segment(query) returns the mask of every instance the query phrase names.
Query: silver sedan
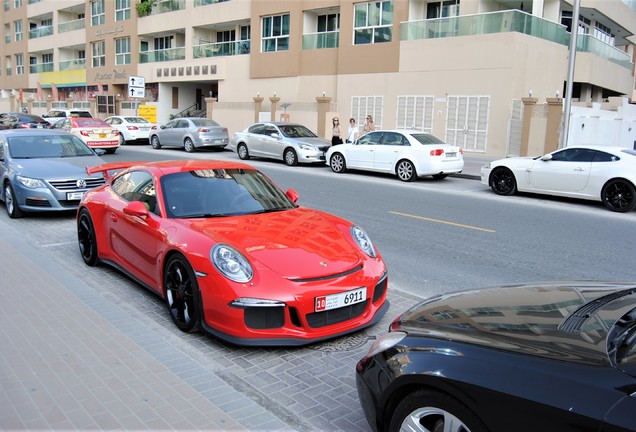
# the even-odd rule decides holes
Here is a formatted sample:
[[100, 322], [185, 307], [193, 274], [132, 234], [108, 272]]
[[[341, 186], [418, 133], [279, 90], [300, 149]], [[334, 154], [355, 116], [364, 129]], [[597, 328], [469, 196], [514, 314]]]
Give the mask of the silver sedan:
[[193, 152], [197, 149], [205, 147], [219, 149], [223, 149], [228, 145], [229, 141], [228, 129], [220, 125], [211, 119], [196, 117], [183, 118], [176, 118], [161, 126], [155, 130], [151, 130], [149, 139], [151, 144], [154, 149], [159, 149], [164, 146], [169, 146], [182, 147], [188, 152]]

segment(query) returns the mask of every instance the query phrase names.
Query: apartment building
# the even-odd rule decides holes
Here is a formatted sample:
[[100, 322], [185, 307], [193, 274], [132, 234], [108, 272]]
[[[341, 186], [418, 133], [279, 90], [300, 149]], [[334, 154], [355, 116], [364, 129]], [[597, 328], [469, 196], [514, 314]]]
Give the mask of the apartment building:
[[[578, 29], [572, 100], [579, 103], [601, 102], [615, 96], [632, 97], [634, 90], [634, 47], [636, 27], [636, 3], [632, 0], [580, 0], [579, 24], [573, 25], [574, 0], [378, 0], [374, 1], [314, 0], [5, 0], [0, 12], [6, 40], [0, 56], [0, 102], [12, 98], [23, 106], [28, 103], [34, 113], [42, 113], [52, 106], [85, 104], [101, 95], [96, 114], [103, 117], [114, 112], [134, 112], [138, 104], [156, 106], [157, 121], [161, 123], [183, 111], [204, 113], [236, 132], [256, 119], [271, 116], [299, 121], [327, 137], [329, 116], [354, 117], [360, 123], [370, 113], [380, 128], [415, 128], [428, 131], [471, 152], [495, 157], [545, 151], [553, 147], [540, 137], [522, 147], [524, 109], [547, 110], [564, 96], [568, 72], [569, 46], [572, 28]], [[129, 77], [144, 77], [144, 99], [130, 99]], [[559, 130], [548, 130], [544, 136], [558, 137]]]

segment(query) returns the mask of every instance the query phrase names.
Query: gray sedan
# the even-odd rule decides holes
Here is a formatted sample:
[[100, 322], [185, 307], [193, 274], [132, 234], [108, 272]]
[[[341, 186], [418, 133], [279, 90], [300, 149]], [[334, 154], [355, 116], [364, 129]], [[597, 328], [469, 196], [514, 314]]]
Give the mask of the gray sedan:
[[210, 119], [197, 117], [183, 118], [176, 118], [150, 132], [150, 143], [154, 149], [159, 149], [164, 146], [171, 146], [182, 147], [188, 152], [194, 152], [196, 149], [206, 147], [218, 149], [223, 149], [229, 144], [229, 137], [227, 128], [221, 126], [216, 122]]
[[32, 129], [30, 130], [10, 130], [0, 131], [0, 177], [2, 184], [0, 198], [5, 204], [9, 218], [20, 218], [25, 212], [64, 211], [76, 209], [83, 195], [87, 190], [105, 184], [102, 174], [87, 175], [86, 167], [103, 164], [104, 160], [100, 157], [79, 138], [65, 131], [46, 129]]
[[266, 123], [255, 123], [242, 131], [235, 133], [230, 142], [229, 148], [236, 151], [240, 159], [246, 160], [252, 157], [259, 157], [283, 160], [286, 164], [291, 166], [300, 163], [316, 163], [325, 162], [325, 152], [329, 149], [331, 144], [329, 140], [320, 138], [303, 125], [283, 122], [270, 122]]

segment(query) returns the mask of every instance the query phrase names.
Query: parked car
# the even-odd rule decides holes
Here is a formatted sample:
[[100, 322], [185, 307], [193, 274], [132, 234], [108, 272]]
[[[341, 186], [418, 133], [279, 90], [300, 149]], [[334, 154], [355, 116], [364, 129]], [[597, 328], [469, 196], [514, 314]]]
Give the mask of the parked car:
[[120, 133], [103, 120], [96, 118], [73, 118], [61, 119], [52, 126], [55, 129], [65, 130], [74, 134], [81, 138], [90, 147], [104, 149], [106, 153], [113, 154], [120, 146]]
[[606, 146], [573, 146], [557, 150], [540, 157], [513, 157], [490, 162], [481, 169], [481, 182], [489, 186], [497, 195], [510, 195], [518, 192], [527, 192], [597, 201], [601, 201], [609, 210], [617, 212], [627, 212], [636, 208], [636, 150], [632, 149]]
[[380, 254], [363, 230], [356, 225], [336, 216], [296, 205], [298, 194], [292, 190], [284, 192], [262, 173], [247, 164], [203, 159], [139, 163], [129, 162], [106, 164], [88, 171], [92, 173], [122, 170], [108, 180], [107, 184], [86, 194], [79, 208], [77, 220], [79, 249], [85, 264], [95, 265], [101, 262], [113, 265], [163, 298], [172, 319], [179, 329], [188, 332], [201, 328], [223, 340], [240, 345], [303, 345], [349, 333], [376, 323], [386, 313], [387, 270]]
[[441, 295], [424, 301], [401, 315], [391, 324], [389, 332], [376, 340], [367, 354], [356, 366], [357, 389], [365, 415], [373, 430], [504, 432], [513, 431], [636, 431], [636, 397], [636, 283], [563, 282], [514, 285]]
[[341, 173], [349, 169], [362, 170], [394, 174], [402, 181], [412, 181], [419, 177], [430, 176], [437, 180], [446, 178], [449, 174], [460, 173], [464, 168], [463, 151], [461, 147], [448, 144], [431, 134], [412, 130], [381, 130], [368, 133], [359, 138], [352, 143], [341, 144], [330, 148], [326, 155], [328, 164], [334, 172]]
[[91, 118], [93, 117], [89, 110], [81, 108], [73, 108], [71, 109], [53, 109], [42, 115], [42, 117], [50, 123], [54, 124], [59, 120], [73, 117], [82, 118]]
[[242, 131], [235, 133], [231, 140], [229, 148], [236, 151], [240, 159], [247, 160], [251, 157], [260, 157], [281, 160], [291, 167], [300, 163], [313, 163], [325, 161], [325, 153], [331, 144], [329, 140], [320, 138], [306, 127], [300, 124], [283, 122], [266, 122], [264, 123], [255, 123]]
[[39, 116], [20, 112], [4, 112], [0, 114], [0, 130], [11, 129], [50, 128], [51, 124]]
[[112, 116], [103, 120], [115, 129], [119, 131], [120, 135], [120, 144], [122, 145], [134, 142], [149, 142], [149, 138], [151, 130], [156, 130], [156, 125], [141, 117], [135, 116]]
[[2, 187], [0, 197], [5, 204], [6, 210], [10, 218], [20, 218], [27, 212], [60, 211], [76, 209], [84, 193], [91, 188], [102, 185], [105, 181], [101, 173], [87, 174], [86, 167], [105, 163], [102, 159], [80, 139], [66, 132], [47, 129], [0, 130], [0, 176]]
[[213, 120], [199, 117], [180, 117], [172, 120], [156, 129], [151, 131], [150, 136], [150, 141], [154, 150], [166, 146], [182, 147], [188, 152], [193, 152], [200, 148], [210, 148], [221, 150], [225, 148], [229, 142], [228, 130]]

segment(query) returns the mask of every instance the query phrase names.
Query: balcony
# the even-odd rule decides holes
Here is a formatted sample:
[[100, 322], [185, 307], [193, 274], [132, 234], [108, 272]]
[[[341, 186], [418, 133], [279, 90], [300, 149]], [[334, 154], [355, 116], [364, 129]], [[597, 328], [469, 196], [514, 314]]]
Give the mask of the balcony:
[[236, 41], [212, 43], [197, 45], [193, 46], [193, 58], [202, 58], [224, 56], [228, 56], [246, 54], [250, 53], [250, 40], [245, 40], [243, 41]]
[[79, 20], [75, 20], [62, 23], [58, 24], [58, 33], [63, 33], [76, 30], [80, 30], [85, 28], [85, 19], [77, 19]]
[[325, 32], [306, 34], [302, 34], [302, 49], [307, 50], [329, 48], [337, 48], [339, 45], [339, 31], [332, 32]]
[[631, 58], [627, 53], [590, 35], [583, 35], [579, 34], [577, 37], [577, 52], [586, 52], [594, 54], [609, 61], [617, 64], [625, 68], [631, 69], [632, 65]]
[[185, 47], [174, 48], [161, 50], [149, 51], [141, 52], [139, 63], [146, 63], [163, 62], [172, 61], [185, 60]]
[[63, 61], [59, 62], [59, 70], [62, 71], [66, 70], [85, 69], [86, 67], [85, 63], [85, 59], [72, 59], [74, 60]]
[[29, 30], [29, 39], [34, 39], [43, 37], [53, 35], [53, 26], [44, 26], [35, 29]]
[[52, 72], [54, 69], [54, 64], [52, 63], [42, 63], [38, 64], [31, 64], [29, 70], [31, 74], [37, 73], [48, 72]]
[[151, 10], [149, 15], [156, 15], [164, 13], [176, 11], [185, 9], [185, 0], [162, 0], [154, 3]]

